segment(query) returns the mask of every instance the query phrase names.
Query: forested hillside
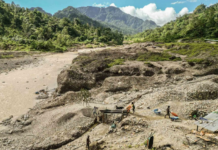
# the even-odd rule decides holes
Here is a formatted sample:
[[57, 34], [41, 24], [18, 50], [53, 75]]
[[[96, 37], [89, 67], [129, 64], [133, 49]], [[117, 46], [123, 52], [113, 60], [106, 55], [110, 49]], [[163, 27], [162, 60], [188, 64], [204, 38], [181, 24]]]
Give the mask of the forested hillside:
[[92, 19], [83, 14], [75, 8], [71, 6], [68, 7], [54, 14], [55, 17], [60, 18], [67, 18], [72, 21], [76, 18], [79, 18], [83, 24], [87, 24], [87, 23], [92, 26], [97, 27], [111, 28], [112, 31], [122, 31], [122, 29], [116, 26], [105, 22], [92, 20]]
[[143, 20], [125, 13], [118, 8], [114, 7], [101, 8], [97, 7], [87, 6], [89, 7], [83, 7], [77, 8], [81, 13], [95, 20], [107, 23], [108, 25], [112, 25], [117, 27], [121, 29], [121, 31], [125, 34], [135, 34], [143, 31], [149, 29], [153, 29], [157, 27], [156, 23], [152, 21], [148, 20], [144, 21]]
[[81, 23], [85, 24], [87, 23], [93, 26], [98, 27], [102, 27], [102, 25], [98, 22], [93, 20], [79, 12], [77, 9], [71, 6], [68, 7], [54, 14], [54, 18], [55, 17], [63, 19], [61, 18], [67, 18], [72, 21], [76, 18], [79, 18], [81, 22]]
[[174, 41], [178, 39], [190, 39], [203, 38], [203, 39], [207, 38], [211, 38], [215, 39], [218, 38], [218, 4], [216, 4], [210, 7], [206, 7], [204, 4], [200, 5], [195, 9], [193, 13], [185, 15], [176, 19], [177, 20], [168, 23], [162, 27], [151, 30], [147, 30], [144, 32], [136, 35], [132, 37], [130, 37], [130, 40], [135, 39], [133, 40], [150, 41], [155, 41], [170, 42]]
[[52, 16], [52, 14], [45, 11], [40, 7], [31, 7], [30, 10], [34, 11], [35, 9], [40, 12], [43, 13], [48, 14], [46, 15]]
[[[75, 19], [72, 21], [65, 18], [61, 19], [47, 15], [36, 10], [32, 11], [28, 9], [19, 7], [20, 6], [13, 4], [8, 4], [1, 0], [0, 3], [0, 49], [8, 50], [40, 50], [44, 51], [55, 50], [66, 50], [66, 47], [71, 47], [75, 43], [79, 43], [88, 44], [93, 43], [97, 44], [101, 43], [122, 44], [123, 39], [123, 35], [117, 32], [113, 32], [108, 28], [96, 28], [88, 24], [82, 24], [83, 18]], [[81, 19], [82, 21], [78, 20]]]

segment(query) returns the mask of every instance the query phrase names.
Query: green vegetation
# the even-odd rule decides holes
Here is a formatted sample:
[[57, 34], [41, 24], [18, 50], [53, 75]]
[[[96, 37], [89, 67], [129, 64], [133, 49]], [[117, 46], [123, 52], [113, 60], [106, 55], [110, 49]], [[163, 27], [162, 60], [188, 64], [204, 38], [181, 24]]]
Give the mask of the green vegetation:
[[189, 63], [193, 63], [202, 64], [204, 61], [204, 59], [199, 59], [195, 58], [197, 59], [192, 59], [188, 60]]
[[42, 8], [38, 7], [31, 7], [30, 10], [34, 11], [35, 9], [40, 12], [43, 13], [48, 14], [46, 15], [52, 16], [52, 14], [45, 12]]
[[118, 8], [114, 7], [101, 8], [97, 7], [80, 7], [78, 8], [77, 8], [81, 13], [95, 20], [99, 21], [106, 26], [110, 27], [112, 29], [121, 31], [125, 34], [135, 34], [143, 31], [149, 29], [153, 29], [157, 27], [156, 23], [152, 21], [148, 20], [144, 21], [143, 20], [125, 13]]
[[152, 52], [148, 53], [140, 54], [139, 55], [137, 59], [137, 61], [179, 61], [182, 59], [178, 57], [173, 57], [173, 56], [165, 52], [163, 53], [150, 53]]
[[112, 63], [108, 64], [108, 66], [109, 68], [116, 65], [123, 65], [123, 64], [125, 60], [123, 59], [115, 59]]
[[137, 42], [144, 41], [151, 41], [168, 42], [172, 42], [177, 40], [178, 39], [193, 40], [193, 39], [210, 38], [216, 39], [218, 36], [218, 4], [213, 5], [210, 7], [206, 7], [206, 6], [202, 4], [202, 5], [198, 6], [192, 14], [187, 14], [183, 16], [178, 18], [174, 21], [172, 21], [168, 23], [162, 27], [151, 30], [146, 30], [145, 32], [135, 35], [136, 36], [127, 37], [126, 40], [133, 41], [139, 41]]
[[113, 32], [110, 28], [94, 27], [90, 24], [84, 20], [83, 16], [76, 16], [82, 18], [74, 18], [74, 20], [70, 20], [66, 18], [60, 19], [40, 12], [35, 9], [34, 11], [21, 7], [20, 7], [12, 2], [12, 4], [8, 4], [1, 0], [0, 1], [0, 49], [9, 50], [16, 50], [35, 51], [33, 50], [42, 51], [55, 51], [62, 52], [68, 49], [66, 47], [72, 47], [76, 44], [91, 44], [93, 43], [97, 45], [100, 43], [113, 44], [123, 44], [123, 35], [118, 32]]
[[87, 48], [92, 48], [94, 47], [90, 44], [86, 45]]
[[218, 53], [218, 46], [217, 44], [201, 43], [168, 43], [163, 45], [168, 48], [171, 52], [183, 55], [187, 55], [189, 57], [195, 57], [199, 56], [203, 54], [208, 54], [210, 56], [216, 56]]
[[168, 50], [166, 51], [173, 53], [182, 55], [186, 55], [187, 56], [186, 61], [190, 63], [203, 64], [211, 65], [216, 59], [216, 58], [218, 55], [218, 45], [216, 44], [205, 43], [201, 42], [203, 43], [172, 43], [160, 44], [157, 46], [163, 46], [170, 50]]
[[1, 58], [6, 59], [10, 58], [14, 58], [14, 55], [1, 55], [0, 59]]
[[89, 99], [90, 101], [91, 94], [88, 90], [84, 89], [81, 89], [79, 95], [80, 98], [84, 105], [85, 102], [86, 106], [90, 105], [89, 104]]

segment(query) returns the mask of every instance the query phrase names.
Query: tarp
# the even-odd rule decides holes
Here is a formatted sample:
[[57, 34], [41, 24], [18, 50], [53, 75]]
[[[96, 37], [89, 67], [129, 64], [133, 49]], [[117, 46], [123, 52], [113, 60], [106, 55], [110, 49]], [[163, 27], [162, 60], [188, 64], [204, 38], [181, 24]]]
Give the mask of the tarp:
[[213, 112], [202, 118], [207, 119], [205, 120], [200, 120], [195, 122], [196, 125], [200, 127], [204, 128], [213, 132], [218, 131], [218, 110], [217, 110]]

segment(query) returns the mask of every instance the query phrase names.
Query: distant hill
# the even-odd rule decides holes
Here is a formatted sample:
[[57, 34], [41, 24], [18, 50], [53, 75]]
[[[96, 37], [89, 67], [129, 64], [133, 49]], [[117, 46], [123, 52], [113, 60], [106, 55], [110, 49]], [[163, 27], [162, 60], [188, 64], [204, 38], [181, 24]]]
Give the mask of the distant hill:
[[174, 21], [172, 21], [159, 28], [157, 28], [153, 30], [148, 30], [142, 33], [135, 35], [134, 34], [134, 38], [143, 38], [144, 40], [151, 41], [157, 41], [170, 42], [174, 41], [178, 39], [195, 39], [199, 38], [206, 39], [204, 38], [218, 39], [218, 16], [217, 18], [218, 12], [218, 3], [208, 7], [203, 4], [198, 6], [191, 14], [187, 14], [183, 16], [178, 18]]
[[122, 29], [112, 24], [100, 21], [98, 21], [94, 20], [83, 14], [78, 10], [75, 8], [71, 6], [70, 6], [66, 8], [60, 11], [59, 11], [53, 15], [54, 17], [61, 18], [67, 18], [71, 20], [72, 21], [76, 18], [77, 18], [82, 22], [80, 23], [85, 24], [89, 23], [88, 24], [93, 26], [96, 27], [111, 28], [113, 32], [114, 31], [122, 31]]
[[40, 12], [43, 13], [48, 14], [46, 15], [52, 16], [52, 14], [48, 13], [45, 11], [40, 7], [31, 7], [30, 10], [34, 11], [35, 9]]
[[70, 6], [66, 8], [60, 11], [59, 11], [53, 15], [55, 17], [63, 19], [61, 18], [67, 18], [71, 20], [72, 21], [76, 18], [78, 18], [81, 22], [81, 23], [85, 24], [89, 23], [87, 24], [92, 25], [96, 27], [103, 27], [101, 26], [103, 25], [98, 22], [94, 20], [93, 20], [85, 15], [84, 15], [79, 11], [75, 8], [71, 6]]
[[81, 13], [95, 20], [107, 23], [107, 24], [115, 26], [119, 28], [126, 34], [133, 34], [141, 32], [148, 29], [153, 29], [157, 27], [156, 23], [152, 21], [148, 20], [144, 21], [143, 20], [125, 13], [118, 8], [114, 7], [101, 8], [97, 7], [87, 6], [89, 7], [81, 7], [77, 8]]

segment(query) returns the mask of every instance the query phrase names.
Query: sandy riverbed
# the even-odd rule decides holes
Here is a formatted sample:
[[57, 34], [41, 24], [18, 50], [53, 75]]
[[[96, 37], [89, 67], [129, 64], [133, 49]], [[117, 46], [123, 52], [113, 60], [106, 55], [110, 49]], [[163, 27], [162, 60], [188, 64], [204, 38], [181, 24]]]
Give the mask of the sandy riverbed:
[[66, 52], [68, 53], [50, 55], [40, 58], [39, 62], [23, 66], [7, 73], [0, 74], [0, 121], [12, 115], [15, 117], [17, 117], [25, 113], [37, 103], [35, 92], [48, 87], [49, 90], [52, 90], [57, 87], [57, 77], [60, 72], [66, 67], [71, 64], [72, 60], [77, 57], [77, 53], [73, 52]]

